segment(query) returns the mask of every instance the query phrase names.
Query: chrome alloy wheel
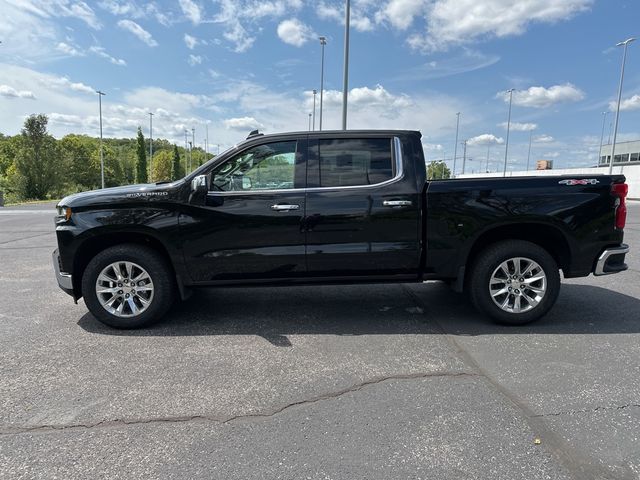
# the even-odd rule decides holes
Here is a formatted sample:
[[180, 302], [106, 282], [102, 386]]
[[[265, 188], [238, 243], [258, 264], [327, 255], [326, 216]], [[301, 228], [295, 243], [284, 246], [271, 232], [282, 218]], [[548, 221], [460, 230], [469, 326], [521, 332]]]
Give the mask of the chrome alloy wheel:
[[511, 313], [524, 313], [534, 308], [542, 301], [547, 289], [547, 277], [541, 266], [533, 260], [522, 257], [514, 257], [503, 262], [494, 270], [489, 282], [489, 291], [493, 301], [501, 310]]
[[103, 308], [113, 315], [120, 317], [133, 317], [141, 314], [150, 306], [154, 295], [154, 287], [152, 279], [145, 269], [136, 263], [125, 261], [119, 261], [110, 264], [102, 270], [98, 276], [95, 287], [96, 295]]

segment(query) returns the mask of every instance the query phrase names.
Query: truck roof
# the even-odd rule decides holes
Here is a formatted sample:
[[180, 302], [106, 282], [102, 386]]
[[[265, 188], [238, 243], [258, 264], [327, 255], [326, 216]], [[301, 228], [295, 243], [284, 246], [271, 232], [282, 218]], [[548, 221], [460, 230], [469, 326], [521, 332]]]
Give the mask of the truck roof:
[[280, 132], [269, 134], [263, 134], [256, 130], [252, 131], [247, 138], [247, 140], [260, 136], [262, 138], [276, 138], [285, 136], [298, 135], [331, 136], [329, 137], [360, 135], [369, 135], [373, 134], [380, 135], [416, 135], [421, 138], [421, 132], [416, 130], [386, 129], [363, 129], [361, 130], [325, 130]]

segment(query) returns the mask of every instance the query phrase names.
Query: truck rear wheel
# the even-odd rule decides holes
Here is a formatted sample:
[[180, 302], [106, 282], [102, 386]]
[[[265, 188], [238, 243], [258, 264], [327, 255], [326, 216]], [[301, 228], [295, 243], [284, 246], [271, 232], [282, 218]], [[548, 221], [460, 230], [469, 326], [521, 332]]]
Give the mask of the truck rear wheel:
[[87, 308], [99, 321], [114, 328], [129, 329], [147, 326], [159, 320], [171, 306], [174, 295], [174, 283], [170, 269], [162, 257], [152, 249], [134, 244], [123, 244], [106, 249], [95, 256], [86, 267], [82, 279], [82, 292]]
[[519, 240], [511, 240], [494, 244], [479, 254], [472, 268], [469, 283], [470, 296], [475, 307], [492, 318], [498, 323], [506, 325], [522, 325], [537, 320], [546, 314], [556, 302], [560, 288], [560, 276], [556, 261], [546, 250], [533, 243]]

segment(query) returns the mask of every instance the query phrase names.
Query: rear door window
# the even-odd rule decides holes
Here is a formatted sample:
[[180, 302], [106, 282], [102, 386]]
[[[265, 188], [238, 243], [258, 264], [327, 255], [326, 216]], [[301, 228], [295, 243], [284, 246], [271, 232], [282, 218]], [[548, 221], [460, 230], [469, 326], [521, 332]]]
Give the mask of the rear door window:
[[355, 138], [353, 139], [319, 139], [318, 144], [318, 183], [320, 187], [340, 187], [370, 185], [383, 182], [393, 178], [394, 172], [391, 146], [392, 142], [390, 138]]

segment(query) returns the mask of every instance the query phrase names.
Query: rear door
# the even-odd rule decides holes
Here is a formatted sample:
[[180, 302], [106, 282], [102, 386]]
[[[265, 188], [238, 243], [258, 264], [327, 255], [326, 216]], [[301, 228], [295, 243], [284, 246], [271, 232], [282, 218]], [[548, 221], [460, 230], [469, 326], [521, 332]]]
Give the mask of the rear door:
[[420, 253], [419, 222], [421, 193], [417, 192], [413, 170], [408, 170], [403, 162], [401, 139], [390, 135], [360, 134], [347, 134], [335, 137], [309, 136], [308, 181], [305, 227], [307, 235], [307, 274], [312, 277], [390, 277], [405, 276], [413, 278], [418, 272]]
[[202, 204], [190, 205], [190, 214], [181, 217], [182, 232], [185, 237], [184, 249], [186, 261], [192, 280], [198, 282], [224, 282], [295, 278], [306, 275], [304, 230], [300, 226], [305, 213], [306, 151], [306, 137], [291, 137], [267, 142], [244, 149], [222, 163], [214, 167], [211, 173], [210, 189]]

